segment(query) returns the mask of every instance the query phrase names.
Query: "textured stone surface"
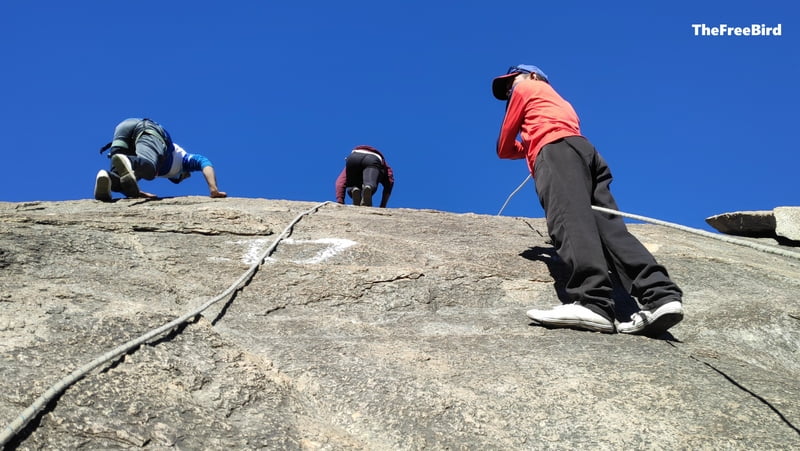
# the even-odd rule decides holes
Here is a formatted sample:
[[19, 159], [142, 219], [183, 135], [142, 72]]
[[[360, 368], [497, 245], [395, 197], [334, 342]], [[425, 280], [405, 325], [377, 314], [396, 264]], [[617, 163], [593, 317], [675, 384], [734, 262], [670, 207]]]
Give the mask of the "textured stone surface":
[[706, 218], [706, 222], [721, 233], [751, 237], [762, 238], [775, 236], [776, 221], [772, 210], [766, 211], [743, 211], [724, 213]]
[[796, 242], [800, 242], [800, 207], [778, 207], [773, 210], [776, 223], [775, 233], [779, 236]]
[[[529, 325], [525, 309], [557, 305], [565, 271], [548, 243], [544, 219], [500, 217], [421, 210], [360, 208], [332, 204], [303, 219], [235, 298], [213, 306], [188, 324], [97, 369], [73, 385], [16, 436], [10, 446], [22, 449], [98, 449], [140, 447], [151, 449], [379, 449], [797, 449], [800, 445], [800, 261], [655, 226], [634, 224], [631, 228], [685, 290], [686, 319], [662, 339], [547, 329]], [[238, 278], [294, 217], [315, 203], [190, 197], [155, 201], [122, 200], [108, 204], [93, 201], [0, 203], [0, 426], [4, 426], [51, 385], [75, 369], [120, 344], [168, 322], [221, 293]], [[633, 300], [618, 296], [620, 320], [636, 308]]]

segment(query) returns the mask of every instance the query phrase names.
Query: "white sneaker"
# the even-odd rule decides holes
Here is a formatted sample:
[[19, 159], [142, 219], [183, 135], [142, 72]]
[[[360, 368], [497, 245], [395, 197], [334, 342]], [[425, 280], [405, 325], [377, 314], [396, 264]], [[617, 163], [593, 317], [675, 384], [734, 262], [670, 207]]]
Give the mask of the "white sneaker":
[[139, 187], [129, 159], [124, 154], [116, 154], [112, 156], [111, 162], [116, 172], [120, 177], [120, 182], [123, 193], [128, 197], [133, 198], [138, 197], [140, 193]]
[[111, 180], [108, 172], [104, 170], [100, 170], [96, 176], [96, 180], [94, 188], [94, 198], [101, 201], [108, 202], [112, 201], [111, 186]]
[[651, 337], [658, 337], [671, 327], [680, 322], [683, 318], [684, 314], [681, 301], [671, 301], [651, 311], [645, 309], [630, 316], [632, 321], [618, 324], [617, 328], [620, 333], [643, 335]]
[[563, 304], [555, 307], [549, 310], [542, 310], [532, 309], [527, 312], [527, 316], [540, 325], [551, 327], [563, 327], [607, 333], [614, 333], [615, 328], [613, 322], [587, 308], [577, 303], [571, 304]]

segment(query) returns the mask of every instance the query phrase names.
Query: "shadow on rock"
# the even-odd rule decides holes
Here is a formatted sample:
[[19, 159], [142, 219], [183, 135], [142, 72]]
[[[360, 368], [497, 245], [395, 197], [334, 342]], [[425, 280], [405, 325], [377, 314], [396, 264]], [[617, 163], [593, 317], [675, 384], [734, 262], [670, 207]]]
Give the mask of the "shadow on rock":
[[[566, 263], [559, 257], [554, 248], [548, 247], [534, 246], [518, 254], [522, 257], [532, 261], [539, 261], [544, 262], [547, 266], [551, 276], [554, 280], [554, 288], [560, 301], [565, 304], [572, 302], [569, 297], [566, 291], [566, 285], [570, 275], [570, 270]], [[632, 314], [640, 310], [640, 307], [636, 301], [625, 289], [618, 276], [612, 270], [610, 273], [613, 285], [612, 299], [614, 300], [617, 320], [624, 322], [629, 321]]]

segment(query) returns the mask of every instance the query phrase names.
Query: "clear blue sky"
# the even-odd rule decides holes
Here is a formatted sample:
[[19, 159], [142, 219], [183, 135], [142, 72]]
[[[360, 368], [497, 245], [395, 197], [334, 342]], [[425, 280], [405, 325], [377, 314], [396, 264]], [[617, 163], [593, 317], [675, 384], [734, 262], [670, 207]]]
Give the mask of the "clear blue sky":
[[[800, 70], [799, 7], [790, 1], [630, 1], [626, 2], [368, 1], [115, 1], [5, 1], [0, 4], [0, 151], [2, 155], [1, 201], [92, 199], [94, 175], [109, 162], [97, 149], [110, 139], [116, 124], [127, 117], [150, 117], [163, 124], [187, 151], [207, 155], [217, 169], [220, 188], [231, 196], [312, 201], [334, 200], [334, 182], [351, 147], [367, 143], [382, 150], [397, 174], [390, 207], [427, 208], [446, 211], [496, 214], [507, 197], [528, 174], [524, 161], [498, 160], [494, 148], [505, 105], [491, 96], [491, 79], [516, 63], [536, 64], [548, 74], [554, 87], [579, 111], [583, 132], [608, 161], [615, 178], [612, 189], [622, 210], [708, 230], [703, 218], [726, 211], [771, 209], [777, 206], [800, 205], [800, 147], [797, 140]], [[695, 37], [692, 24], [715, 26], [781, 25], [781, 37]], [[207, 195], [201, 175], [176, 186], [164, 179], [141, 183], [142, 189], [162, 196]], [[531, 182], [509, 203], [505, 215], [543, 217]]]

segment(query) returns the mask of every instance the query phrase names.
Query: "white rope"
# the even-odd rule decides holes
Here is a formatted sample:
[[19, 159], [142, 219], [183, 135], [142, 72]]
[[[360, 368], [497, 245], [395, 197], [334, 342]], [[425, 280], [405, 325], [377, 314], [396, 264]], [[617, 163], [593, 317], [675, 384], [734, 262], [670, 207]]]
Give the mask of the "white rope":
[[281, 241], [290, 235], [293, 228], [302, 218], [315, 212], [325, 205], [333, 202], [327, 201], [321, 203], [310, 209], [303, 212], [296, 217], [238, 280], [228, 287], [224, 292], [210, 300], [198, 308], [166, 324], [120, 346], [104, 354], [85, 365], [75, 370], [52, 386], [29, 406], [25, 409], [8, 425], [0, 433], [0, 446], [4, 445], [12, 438], [45, 406], [69, 386], [83, 377], [89, 372], [101, 365], [170, 330], [186, 322], [191, 318], [197, 316], [212, 305], [227, 297], [239, 289], [251, 279], [265, 258], [271, 254]]
[[[727, 235], [717, 234], [702, 230], [647, 217], [592, 205], [593, 210], [609, 214], [617, 215], [640, 221], [680, 230], [721, 241], [747, 247], [768, 253], [800, 260], [800, 253], [787, 250], [774, 246], [770, 246], [732, 237]], [[531, 175], [529, 174], [522, 183], [507, 199], [498, 213], [499, 216], [513, 196], [531, 179]]]
[[800, 260], [800, 253], [787, 250], [773, 246], [770, 246], [731, 237], [731, 236], [712, 233], [701, 229], [697, 229], [642, 216], [618, 211], [598, 206], [591, 206], [594, 210], [605, 213], [617, 215], [641, 221], [659, 225], [676, 229], [725, 242], [752, 248], [761, 251]]
[[497, 214], [498, 216], [501, 215], [507, 205], [513, 196], [515, 196], [522, 188], [531, 178], [531, 174], [528, 174], [528, 175], [524, 181], [509, 195], [505, 202], [502, 206]]

